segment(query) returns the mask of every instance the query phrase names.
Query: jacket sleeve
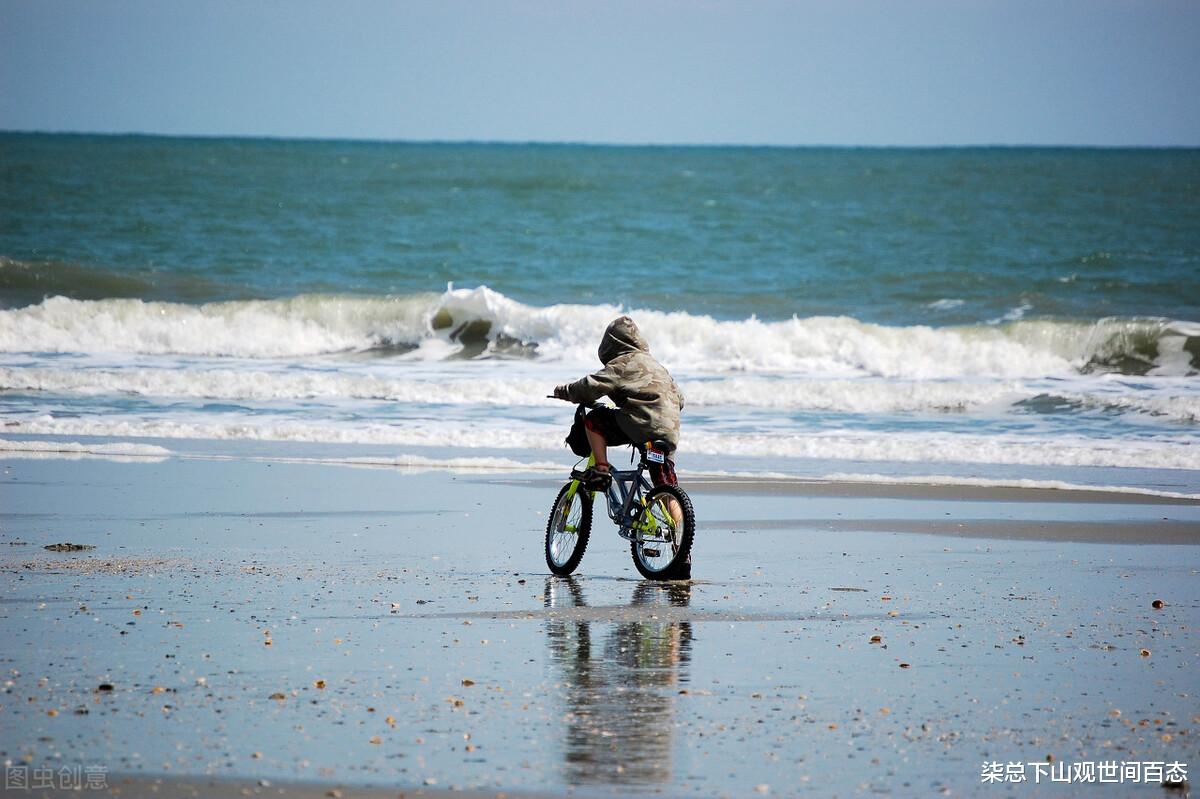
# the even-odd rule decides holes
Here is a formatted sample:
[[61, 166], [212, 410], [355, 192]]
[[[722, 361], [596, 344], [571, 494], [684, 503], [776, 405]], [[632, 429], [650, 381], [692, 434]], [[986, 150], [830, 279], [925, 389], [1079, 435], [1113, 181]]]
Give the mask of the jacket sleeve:
[[609, 365], [599, 371], [567, 385], [566, 389], [567, 397], [570, 401], [585, 404], [593, 404], [602, 396], [610, 395], [616, 388], [619, 382], [618, 375], [615, 369]]

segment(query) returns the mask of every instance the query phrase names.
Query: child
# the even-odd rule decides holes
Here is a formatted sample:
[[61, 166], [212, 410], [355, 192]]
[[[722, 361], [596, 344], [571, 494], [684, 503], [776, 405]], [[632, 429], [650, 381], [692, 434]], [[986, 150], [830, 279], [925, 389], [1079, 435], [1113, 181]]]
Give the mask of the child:
[[611, 480], [611, 468], [607, 458], [607, 445], [632, 445], [641, 448], [651, 441], [665, 441], [668, 456], [663, 464], [650, 463], [650, 471], [654, 485], [676, 484], [674, 464], [668, 453], [677, 447], [681, 413], [684, 403], [682, 394], [667, 370], [650, 355], [648, 346], [633, 320], [625, 315], [613, 321], [605, 331], [597, 353], [604, 369], [572, 383], [556, 387], [552, 396], [577, 403], [591, 404], [604, 395], [615, 401], [616, 409], [599, 406], [590, 411], [585, 418], [586, 433], [597, 463], [584, 474], [584, 482], [589, 488], [604, 489]]

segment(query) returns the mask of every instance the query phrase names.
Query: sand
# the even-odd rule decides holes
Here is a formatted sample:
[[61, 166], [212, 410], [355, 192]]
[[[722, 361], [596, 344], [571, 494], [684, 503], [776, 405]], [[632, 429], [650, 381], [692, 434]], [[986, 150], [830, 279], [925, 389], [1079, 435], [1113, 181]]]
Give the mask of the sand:
[[[552, 579], [543, 565], [542, 533], [555, 486], [543, 476], [423, 473], [279, 462], [169, 458], [157, 463], [38, 460], [0, 461], [0, 757], [16, 769], [94, 769], [121, 796], [314, 796], [469, 791], [481, 796], [662, 794], [670, 796], [853, 795], [1126, 795], [1160, 788], [1087, 784], [982, 784], [982, 762], [1195, 761], [1200, 706], [1195, 675], [1200, 615], [1200, 504], [1109, 493], [686, 479], [700, 519], [693, 582], [664, 585], [641, 581], [609, 522], [601, 520], [576, 578]], [[85, 552], [49, 552], [43, 546], [67, 542], [96, 546]]]

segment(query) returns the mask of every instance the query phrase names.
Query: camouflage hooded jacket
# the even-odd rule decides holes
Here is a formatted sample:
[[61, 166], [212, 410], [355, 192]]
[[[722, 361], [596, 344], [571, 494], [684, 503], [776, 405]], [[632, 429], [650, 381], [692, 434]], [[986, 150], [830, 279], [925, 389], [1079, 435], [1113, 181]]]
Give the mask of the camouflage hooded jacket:
[[636, 443], [662, 438], [677, 446], [680, 426], [680, 413], [684, 404], [683, 395], [666, 369], [649, 354], [649, 347], [633, 320], [627, 316], [622, 316], [612, 322], [605, 331], [597, 353], [604, 366], [600, 371], [565, 386], [566, 398], [573, 402], [591, 404], [602, 396], [609, 396], [617, 406], [616, 416], [621, 429]]

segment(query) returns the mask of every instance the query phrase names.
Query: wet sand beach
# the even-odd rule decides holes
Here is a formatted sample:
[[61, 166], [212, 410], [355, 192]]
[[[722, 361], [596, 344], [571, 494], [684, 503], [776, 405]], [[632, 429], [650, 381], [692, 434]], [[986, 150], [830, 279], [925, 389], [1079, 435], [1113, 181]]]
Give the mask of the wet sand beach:
[[[461, 795], [890, 796], [1156, 795], [1162, 788], [1141, 784], [982, 784], [981, 763], [1195, 762], [1200, 711], [1196, 679], [1200, 609], [1200, 502], [1114, 493], [686, 478], [700, 520], [692, 582], [660, 584], [640, 580], [611, 524], [599, 517], [579, 574], [568, 580], [547, 576], [541, 540], [555, 484], [544, 475], [424, 472], [283, 462], [169, 457], [157, 462], [0, 460], [0, 759], [25, 773], [102, 774], [108, 791], [123, 796], [368, 796], [466, 791]], [[43, 547], [68, 541], [95, 549], [54, 553]]]

